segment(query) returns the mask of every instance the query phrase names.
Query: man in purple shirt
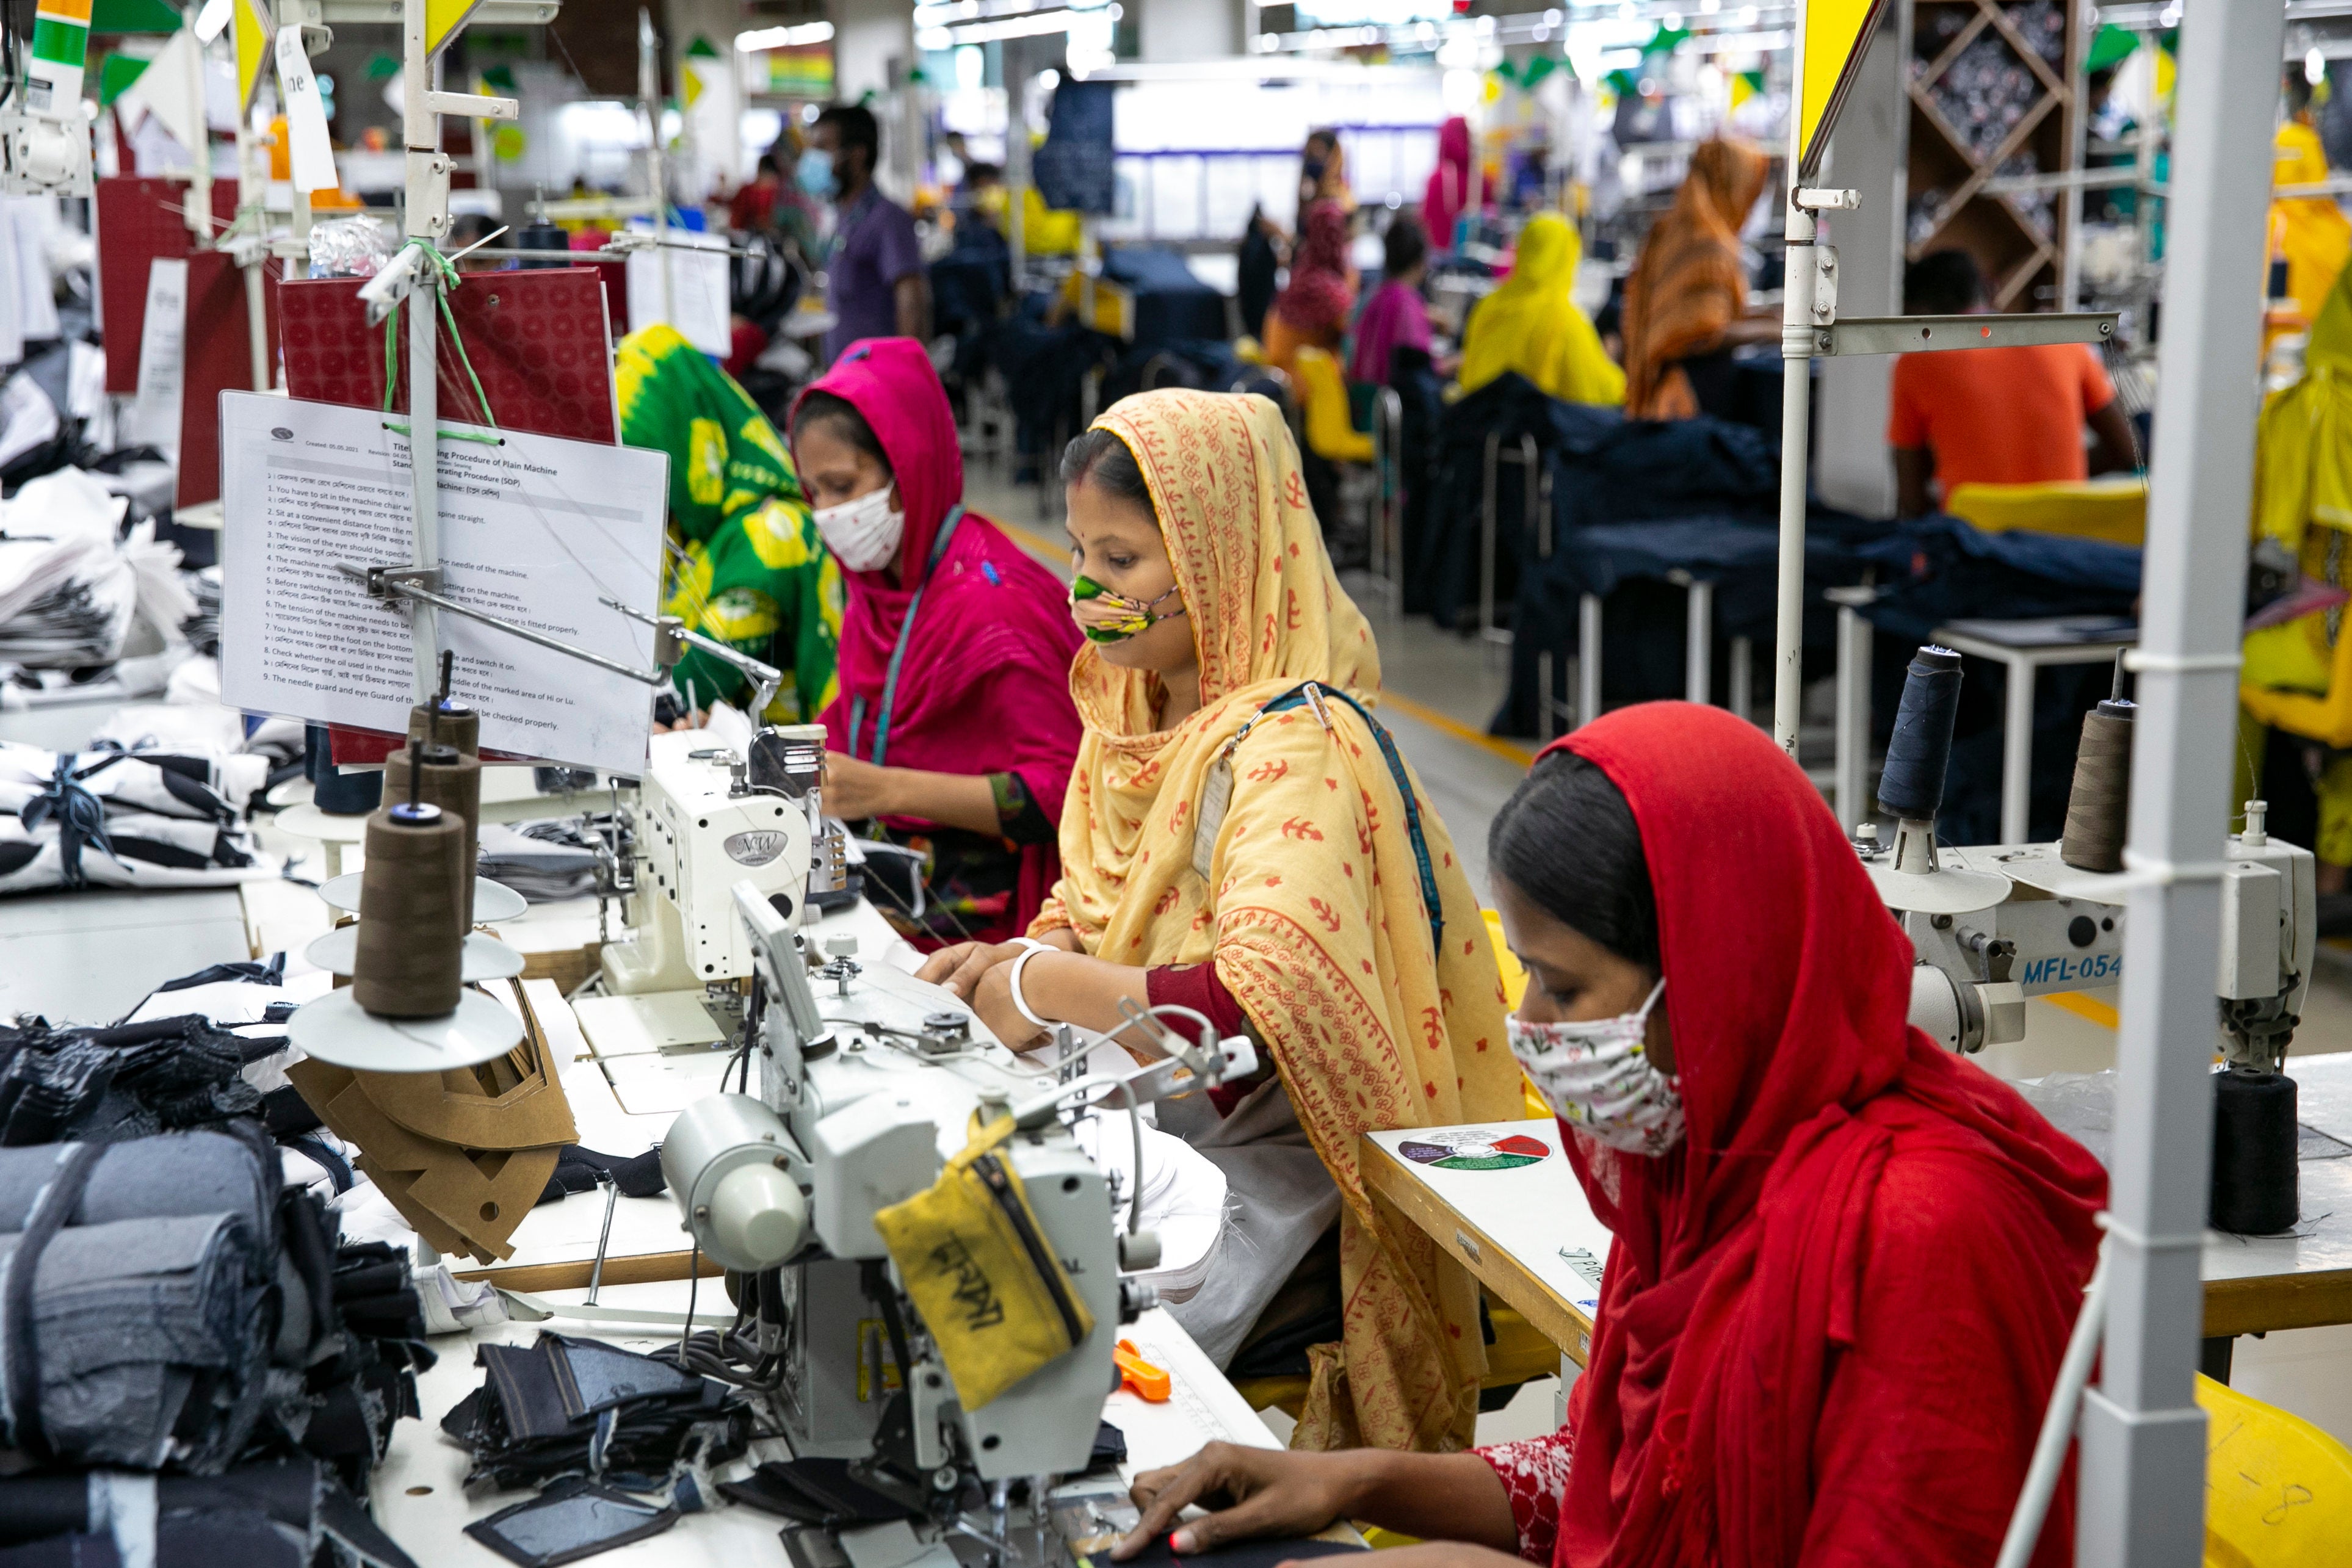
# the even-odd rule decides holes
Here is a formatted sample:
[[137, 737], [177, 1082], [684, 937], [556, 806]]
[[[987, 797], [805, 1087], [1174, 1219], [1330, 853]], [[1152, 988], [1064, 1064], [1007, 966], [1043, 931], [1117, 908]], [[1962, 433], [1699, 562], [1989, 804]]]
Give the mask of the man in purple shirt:
[[814, 125], [797, 175], [803, 191], [836, 204], [836, 225], [827, 268], [827, 303], [838, 319], [824, 341], [828, 364], [850, 343], [865, 338], [904, 336], [928, 342], [930, 311], [929, 285], [913, 219], [908, 212], [885, 197], [872, 181], [878, 156], [878, 127], [873, 113], [862, 105], [835, 105], [823, 111]]

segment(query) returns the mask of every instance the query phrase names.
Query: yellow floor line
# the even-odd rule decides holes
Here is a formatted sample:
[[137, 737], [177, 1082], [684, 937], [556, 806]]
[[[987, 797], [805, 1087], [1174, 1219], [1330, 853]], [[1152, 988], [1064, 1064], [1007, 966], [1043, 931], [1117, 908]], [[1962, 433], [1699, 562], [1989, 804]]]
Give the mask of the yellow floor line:
[[1002, 530], [1024, 549], [1064, 577], [1068, 575], [1070, 552], [1066, 547], [1057, 548], [1041, 535], [1025, 526], [998, 518], [992, 518]]
[[1536, 753], [1524, 746], [1477, 731], [1444, 714], [1408, 698], [1390, 688], [1381, 693], [1382, 705], [1464, 742], [1525, 767], [1531, 765]]
[[2119, 1014], [2112, 1005], [2082, 993], [2055, 993], [2043, 996], [2040, 999], [2102, 1027], [2112, 1030], [2119, 1028]]

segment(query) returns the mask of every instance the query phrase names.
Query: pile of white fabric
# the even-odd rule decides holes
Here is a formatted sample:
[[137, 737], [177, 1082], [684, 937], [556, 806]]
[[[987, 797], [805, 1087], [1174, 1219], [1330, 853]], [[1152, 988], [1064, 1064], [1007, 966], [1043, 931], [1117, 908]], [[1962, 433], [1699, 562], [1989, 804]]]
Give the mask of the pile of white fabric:
[[0, 665], [28, 671], [84, 669], [115, 664], [131, 643], [134, 616], [143, 610], [155, 650], [180, 638], [180, 628], [197, 614], [198, 605], [180, 581], [178, 548], [154, 541], [152, 521], [141, 523], [120, 543], [116, 536], [127, 504], [90, 475], [68, 467], [32, 480], [0, 507]]

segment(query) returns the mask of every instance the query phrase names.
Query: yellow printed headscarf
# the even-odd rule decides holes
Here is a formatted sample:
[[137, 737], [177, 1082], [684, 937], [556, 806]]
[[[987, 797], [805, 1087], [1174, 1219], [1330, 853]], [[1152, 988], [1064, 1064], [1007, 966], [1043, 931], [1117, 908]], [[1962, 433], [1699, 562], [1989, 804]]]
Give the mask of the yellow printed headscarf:
[[[2352, 267], [2340, 272], [2310, 331], [2302, 379], [2268, 398], [2258, 425], [2254, 495], [2255, 530], [2277, 539], [2296, 556], [2305, 574], [2335, 586], [2352, 584]], [[2339, 747], [2352, 745], [2352, 708], [2334, 688], [2342, 617], [2325, 610], [2246, 635], [2241, 700], [2262, 721]]]
[[1202, 708], [1172, 730], [1153, 729], [1157, 677], [1108, 664], [1091, 643], [1077, 653], [1071, 686], [1086, 728], [1060, 829], [1063, 875], [1033, 930], [1069, 925], [1095, 956], [1138, 967], [1211, 962], [1270, 1051], [1302, 1125], [1341, 1192], [1342, 1342], [1311, 1354], [1317, 1375], [1295, 1444], [1445, 1450], [1471, 1441], [1484, 1358], [1475, 1281], [1419, 1231], [1382, 1220], [1360, 1178], [1356, 1150], [1363, 1132], [1520, 1116], [1496, 965], [1470, 886], [1423, 789], [1412, 781], [1442, 906], [1444, 951], [1435, 951], [1402, 799], [1370, 727], [1344, 704], [1288, 710], [1260, 722], [1234, 758], [1234, 786], [1205, 882], [1193, 868], [1193, 824], [1210, 767], [1262, 706], [1308, 679], [1375, 701], [1380, 663], [1368, 622], [1335, 579], [1305, 491], [1296, 444], [1277, 408], [1265, 398], [1172, 390], [1129, 396], [1096, 421], [1130, 448], [1149, 486], [1200, 653]]
[[1459, 381], [1466, 393], [1515, 370], [1554, 399], [1600, 404], [1622, 404], [1625, 395], [1625, 373], [1607, 354], [1592, 324], [1572, 300], [1572, 289], [1582, 250], [1577, 231], [1559, 214], [1548, 213], [1532, 219], [1519, 236], [1512, 273], [1471, 315]]

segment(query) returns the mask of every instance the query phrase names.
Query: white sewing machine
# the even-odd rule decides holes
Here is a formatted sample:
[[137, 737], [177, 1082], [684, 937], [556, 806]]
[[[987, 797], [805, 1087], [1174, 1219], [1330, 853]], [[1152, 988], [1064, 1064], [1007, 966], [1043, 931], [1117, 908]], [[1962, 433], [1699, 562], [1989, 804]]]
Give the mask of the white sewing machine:
[[[764, 1372], [754, 1388], [799, 1457], [846, 1458], [857, 1478], [928, 1512], [940, 1527], [1002, 1544], [1007, 1481], [1085, 1470], [1105, 1400], [1119, 1383], [1111, 1355], [1120, 1327], [1153, 1303], [1150, 1286], [1119, 1276], [1157, 1263], [1158, 1241], [1150, 1232], [1125, 1233], [1133, 1215], [1067, 1124], [1120, 1080], [1142, 1105], [1254, 1070], [1246, 1039], [1193, 1040], [1145, 1025], [1172, 1054], [1116, 1078], [1044, 1070], [1010, 1053], [947, 992], [887, 968], [838, 958], [812, 970], [801, 938], [754, 882], [740, 882], [732, 898], [756, 976], [749, 1044], [756, 1071], [752, 1093], [712, 1094], [684, 1110], [662, 1145], [665, 1174], [698, 1246], [730, 1270], [732, 1289], [751, 1321], [737, 1352]], [[928, 1188], [970, 1135], [976, 1112], [984, 1123], [1010, 1113], [1023, 1129], [997, 1152], [1022, 1182], [1040, 1232], [1033, 1241], [1059, 1260], [1094, 1322], [1076, 1345], [978, 1410], [963, 1410], [918, 1311], [900, 1288], [872, 1216]], [[966, 1487], [982, 1482], [995, 1526], [985, 1533], [961, 1522]]]

